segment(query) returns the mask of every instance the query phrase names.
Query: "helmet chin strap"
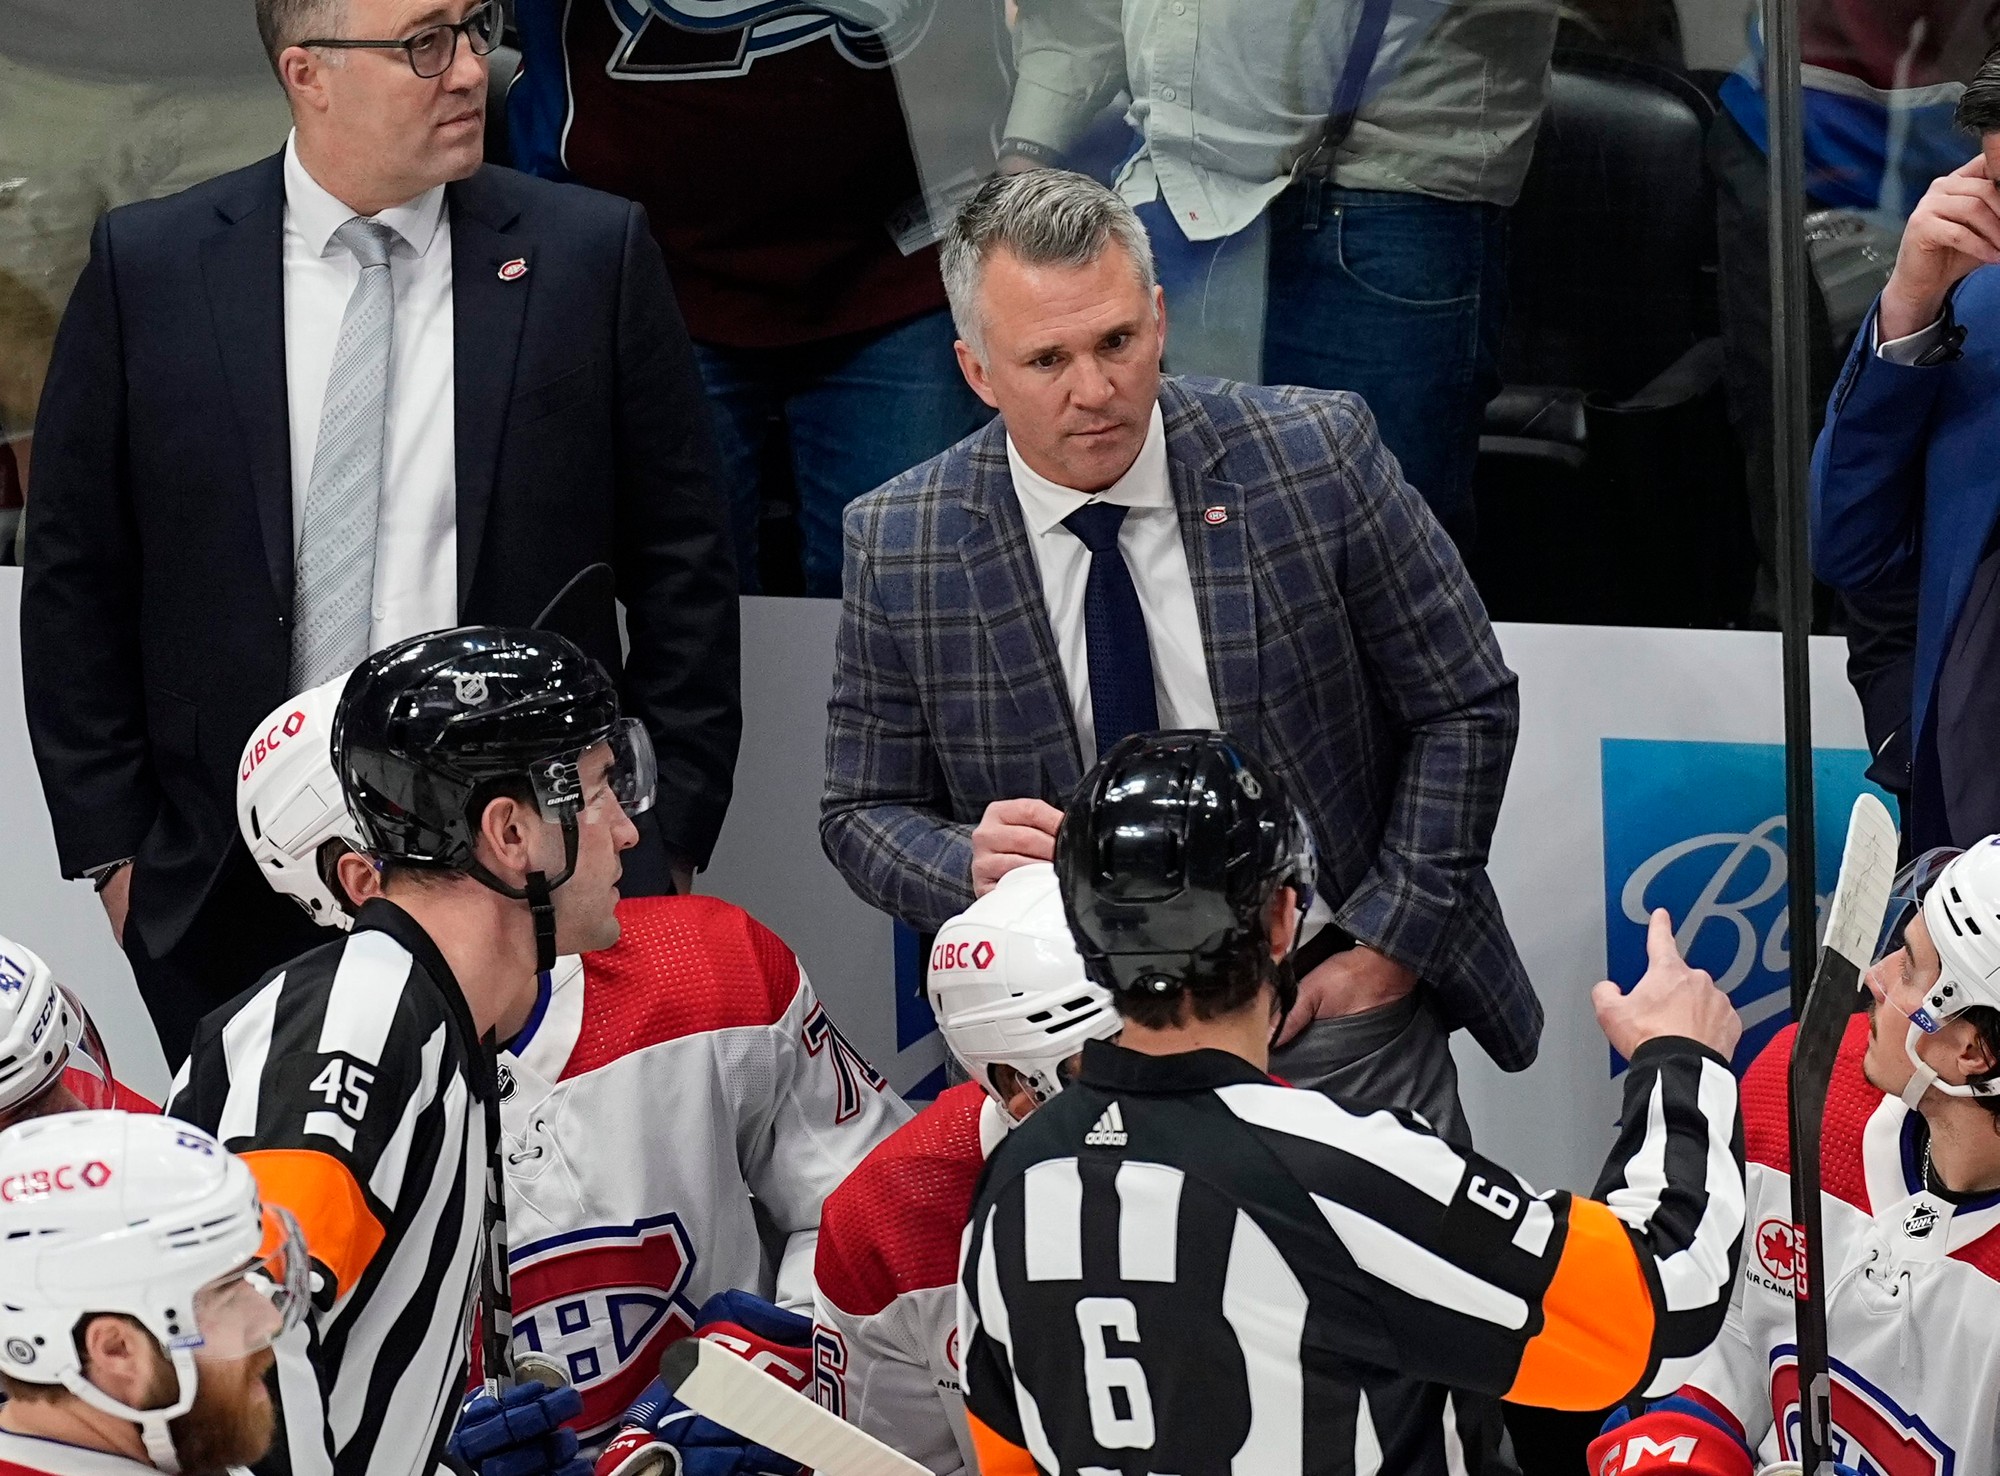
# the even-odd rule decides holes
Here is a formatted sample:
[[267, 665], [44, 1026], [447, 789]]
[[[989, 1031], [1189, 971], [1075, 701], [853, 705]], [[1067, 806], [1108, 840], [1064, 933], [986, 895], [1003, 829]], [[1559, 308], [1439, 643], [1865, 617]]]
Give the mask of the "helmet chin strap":
[[1918, 1050], [1918, 1043], [1927, 1033], [1912, 1021], [1905, 1038], [1906, 1053], [1913, 1067], [1913, 1076], [1899, 1095], [1904, 1104], [1913, 1111], [1917, 1110], [1924, 1095], [1933, 1089], [1944, 1095], [1964, 1099], [1989, 1098], [2000, 1092], [2000, 1082], [1983, 1080], [1977, 1083], [1958, 1084], [1944, 1081], [1935, 1070], [1922, 1060]]
[[466, 865], [466, 872], [487, 887], [511, 899], [526, 901], [533, 921], [537, 952], [536, 973], [548, 973], [556, 963], [556, 920], [552, 892], [571, 878], [576, 868], [579, 846], [579, 835], [575, 817], [567, 816], [562, 822], [565, 856], [564, 869], [551, 881], [542, 870], [530, 870], [525, 874], [523, 886], [517, 888], [503, 882], [476, 859]]
[[64, 1376], [63, 1383], [78, 1399], [102, 1412], [138, 1425], [150, 1462], [167, 1476], [179, 1476], [181, 1467], [169, 1427], [171, 1421], [187, 1413], [195, 1402], [199, 1374], [191, 1351], [177, 1348], [169, 1355], [178, 1380], [176, 1401], [163, 1409], [137, 1410], [112, 1397], [76, 1370]]

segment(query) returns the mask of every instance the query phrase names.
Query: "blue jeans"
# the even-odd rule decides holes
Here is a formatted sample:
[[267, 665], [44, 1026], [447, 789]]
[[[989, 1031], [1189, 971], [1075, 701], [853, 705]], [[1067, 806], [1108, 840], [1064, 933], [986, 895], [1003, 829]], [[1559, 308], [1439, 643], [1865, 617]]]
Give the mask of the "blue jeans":
[[1317, 231], [1306, 229], [1307, 187], [1294, 186], [1270, 210], [1271, 236], [1264, 358], [1265, 381], [1356, 391], [1370, 404], [1386, 444], [1410, 480], [1462, 547], [1473, 533], [1472, 481], [1485, 405], [1500, 388], [1498, 358], [1506, 311], [1506, 210], [1496, 205], [1445, 200], [1413, 193], [1325, 188]]
[[731, 506], [740, 585], [745, 593], [757, 593], [757, 524], [763, 496], [759, 473], [770, 419], [781, 416], [789, 433], [798, 497], [805, 593], [835, 598], [841, 594], [842, 513], [848, 502], [949, 447], [984, 424], [991, 413], [963, 381], [953, 353], [954, 330], [948, 312], [940, 310], [877, 332], [782, 349], [733, 349], [697, 343], [696, 354], [712, 405], [720, 457]]
[[[1309, 224], [1309, 184], [1282, 193], [1254, 226], [1222, 242], [1188, 243], [1171, 223], [1171, 213], [1151, 203], [1139, 211], [1153, 238], [1169, 306], [1168, 362], [1177, 371], [1244, 377], [1249, 361], [1261, 361], [1261, 382], [1355, 391], [1365, 398], [1404, 474], [1462, 546], [1473, 533], [1472, 480], [1485, 404], [1499, 388], [1498, 356], [1506, 309], [1506, 213], [1502, 207], [1408, 193], [1321, 187], [1317, 226]], [[1255, 324], [1261, 315], [1262, 340], [1221, 346], [1210, 364], [1198, 360], [1236, 324]], [[1177, 340], [1189, 343], [1197, 359], [1176, 352]]]

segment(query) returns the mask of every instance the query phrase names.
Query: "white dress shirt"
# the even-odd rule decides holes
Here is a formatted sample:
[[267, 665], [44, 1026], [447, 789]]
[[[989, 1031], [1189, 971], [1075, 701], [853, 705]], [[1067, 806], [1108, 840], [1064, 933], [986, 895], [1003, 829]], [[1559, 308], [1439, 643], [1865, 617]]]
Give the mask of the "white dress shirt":
[[1133, 465], [1115, 484], [1092, 496], [1058, 485], [1028, 467], [1009, 436], [1006, 446], [1014, 485], [1027, 525], [1086, 769], [1095, 763], [1097, 753], [1087, 651], [1084, 599], [1092, 554], [1061, 520], [1089, 503], [1113, 503], [1130, 508], [1119, 531], [1119, 548], [1130, 571], [1147, 627], [1159, 720], [1163, 728], [1217, 728], [1219, 724], [1190, 573], [1171, 488], [1162, 411], [1155, 405], [1145, 441]]
[[[451, 238], [442, 185], [374, 217], [396, 232], [389, 263], [395, 304], [371, 618], [370, 649], [458, 623], [456, 527], [454, 345]], [[295, 136], [286, 146], [284, 165], [286, 201], [283, 241], [285, 344], [291, 459], [293, 548], [295, 558], [339, 326], [362, 269], [353, 254], [331, 238], [356, 213], [315, 182], [297, 156]]]
[[1913, 333], [1886, 342], [1881, 340], [1878, 320], [1871, 319], [1871, 332], [1877, 356], [1886, 361], [1906, 367], [1916, 367], [1920, 358], [1939, 344], [1943, 337], [1943, 314], [1937, 320]]
[[[1130, 508], [1120, 528], [1119, 547], [1129, 569], [1145, 621], [1154, 674], [1157, 711], [1161, 728], [1220, 729], [1193, 586], [1174, 501], [1162, 412], [1156, 402], [1142, 450], [1124, 476], [1104, 491], [1089, 496], [1053, 482], [1028, 467], [1009, 435], [1007, 449], [1014, 489], [1023, 511], [1077, 731], [1085, 772], [1095, 764], [1097, 752], [1089, 674], [1084, 603], [1092, 552], [1061, 521], [1080, 507], [1101, 501]], [[1300, 931], [1300, 943], [1310, 940], [1333, 915], [1324, 898], [1316, 897]]]

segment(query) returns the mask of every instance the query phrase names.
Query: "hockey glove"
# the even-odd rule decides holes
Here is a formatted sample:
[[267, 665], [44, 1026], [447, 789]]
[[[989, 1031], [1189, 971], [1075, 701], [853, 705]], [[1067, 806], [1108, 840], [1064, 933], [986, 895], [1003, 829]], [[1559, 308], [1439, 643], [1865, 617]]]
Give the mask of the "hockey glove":
[[[801, 1463], [749, 1441], [682, 1404], [656, 1378], [624, 1414], [619, 1431], [596, 1461], [596, 1476], [786, 1476], [802, 1476]], [[809, 1379], [811, 1319], [779, 1308], [747, 1292], [730, 1290], [716, 1294], [701, 1307], [695, 1333], [750, 1361], [794, 1389], [803, 1390]]]
[[1717, 1412], [1694, 1399], [1677, 1394], [1655, 1402], [1635, 1417], [1621, 1409], [1614, 1411], [1587, 1452], [1587, 1470], [1594, 1476], [1720, 1476], [1753, 1476], [1755, 1459], [1743, 1439]]
[[562, 1424], [582, 1414], [581, 1394], [569, 1386], [555, 1389], [526, 1382], [498, 1396], [478, 1392], [464, 1404], [448, 1447], [453, 1457], [478, 1476], [589, 1476], [590, 1464], [578, 1455], [578, 1438]]

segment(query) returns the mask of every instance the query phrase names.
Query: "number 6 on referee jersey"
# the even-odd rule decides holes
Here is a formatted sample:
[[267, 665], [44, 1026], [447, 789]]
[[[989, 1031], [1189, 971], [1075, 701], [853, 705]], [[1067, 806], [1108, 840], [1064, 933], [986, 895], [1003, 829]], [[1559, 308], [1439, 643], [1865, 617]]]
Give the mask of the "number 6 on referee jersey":
[[1591, 1198], [1533, 1189], [1503, 1167], [1445, 1141], [1417, 1117], [1287, 1087], [1267, 1074], [1270, 1031], [1289, 1006], [1289, 952], [1312, 893], [1312, 851], [1277, 775], [1223, 734], [1138, 734], [1115, 747], [1070, 802], [1057, 843], [1057, 870], [1078, 949], [1094, 979], [1113, 991], [1124, 1029], [1116, 1042], [1087, 1042], [1076, 1079], [996, 1146], [975, 1202], [961, 1274], [961, 1346], [969, 1421], [983, 1476], [1382, 1472], [1445, 1468], [1449, 1421], [1397, 1418], [1384, 1389], [1429, 1385], [1580, 1411], [1675, 1388], [1720, 1328], [1733, 1283], [1744, 1212], [1741, 1125], [1729, 1059], [1741, 1027], [1725, 995], [1680, 957], [1665, 913], [1651, 919], [1648, 971], [1628, 994], [1600, 983], [1592, 1001], [1607, 1038], [1629, 1060], [1620, 1133]]

